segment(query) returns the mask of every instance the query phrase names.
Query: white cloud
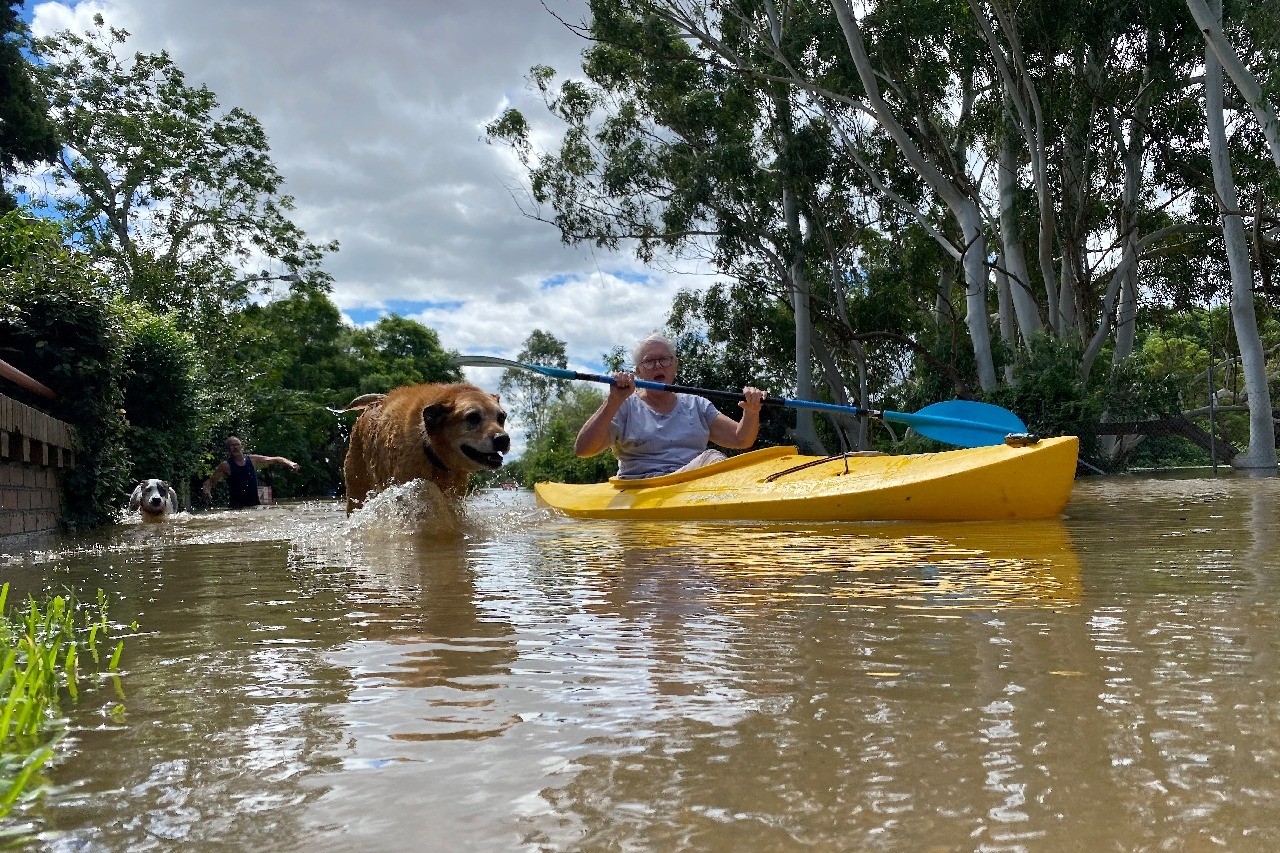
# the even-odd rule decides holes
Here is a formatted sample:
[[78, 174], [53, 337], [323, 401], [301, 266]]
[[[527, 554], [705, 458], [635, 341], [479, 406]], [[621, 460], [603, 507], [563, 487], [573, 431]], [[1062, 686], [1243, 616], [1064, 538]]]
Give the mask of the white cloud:
[[[208, 85], [224, 107], [240, 106], [257, 116], [267, 131], [274, 159], [297, 203], [295, 219], [315, 241], [339, 240], [342, 249], [325, 264], [336, 281], [333, 299], [349, 315], [367, 317], [370, 306], [461, 303], [455, 310], [401, 311], [437, 329], [446, 348], [513, 357], [534, 327], [566, 340], [570, 359], [581, 369], [599, 369], [598, 358], [616, 344], [625, 346], [662, 323], [677, 288], [706, 285], [707, 279], [641, 269], [632, 258], [563, 246], [554, 227], [523, 217], [509, 189], [521, 184], [521, 173], [510, 151], [483, 141], [483, 126], [511, 104], [538, 121], [546, 110], [526, 89], [524, 77], [533, 64], [550, 65], [562, 74], [580, 73], [582, 42], [546, 10], [574, 23], [587, 14], [585, 0], [524, 0], [381, 0], [375, 3], [319, 3], [303, 0], [246, 3], [239, 0], [88, 0], [79, 4], [41, 3], [34, 10], [33, 28], [39, 35], [62, 29], [87, 30], [95, 13], [131, 33], [130, 51], [168, 51], [191, 85]], [[497, 377], [476, 373], [482, 385], [496, 384]]]

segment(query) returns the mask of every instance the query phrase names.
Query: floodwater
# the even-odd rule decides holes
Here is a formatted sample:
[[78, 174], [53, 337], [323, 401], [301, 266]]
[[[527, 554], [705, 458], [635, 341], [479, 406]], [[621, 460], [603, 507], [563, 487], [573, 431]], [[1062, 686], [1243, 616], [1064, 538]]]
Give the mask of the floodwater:
[[530, 492], [485, 492], [473, 498], [464, 537], [441, 541], [415, 532], [413, 491], [385, 494], [348, 522], [336, 501], [184, 516], [156, 526], [128, 522], [93, 537], [35, 539], [0, 563], [16, 594], [68, 585], [113, 596], [112, 618], [127, 636], [121, 679], [124, 714], [108, 713], [120, 700], [109, 683], [82, 695], [41, 798], [18, 809], [3, 825], [17, 847], [51, 851], [240, 850], [321, 851], [1280, 850], [1280, 480], [1192, 475], [1082, 479], [1060, 523], [748, 525], [569, 521], [537, 507]]

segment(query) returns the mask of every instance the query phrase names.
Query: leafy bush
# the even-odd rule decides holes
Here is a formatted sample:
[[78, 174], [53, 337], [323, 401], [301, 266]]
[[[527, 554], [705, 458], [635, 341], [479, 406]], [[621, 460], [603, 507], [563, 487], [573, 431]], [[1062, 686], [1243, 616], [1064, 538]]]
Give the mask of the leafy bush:
[[170, 481], [180, 492], [185, 492], [185, 478], [196, 468], [205, 444], [206, 427], [204, 413], [209, 405], [200, 376], [200, 359], [193, 337], [179, 330], [172, 318], [158, 317], [139, 305], [124, 304], [119, 309], [125, 334], [122, 383], [123, 400], [128, 424], [125, 439], [132, 481], [155, 476]]
[[12, 395], [76, 427], [76, 466], [63, 472], [63, 519], [70, 527], [93, 526], [111, 521], [128, 492], [129, 464], [126, 448], [123, 398], [117, 378], [121, 375], [124, 336], [114, 307], [103, 294], [104, 283], [85, 258], [66, 246], [60, 225], [51, 221], [27, 219], [19, 211], [0, 216], [0, 357], [43, 383], [58, 395], [50, 402], [19, 392]]
[[1091, 430], [1101, 417], [1103, 406], [1100, 396], [1103, 386], [1100, 382], [1081, 383], [1077, 374], [1082, 354], [1077, 346], [1042, 335], [1036, 335], [1026, 350], [1020, 352], [1014, 366], [1017, 383], [1012, 386], [1003, 386], [985, 397], [985, 401], [1008, 408], [1020, 416], [1031, 432], [1043, 436], [1075, 435], [1080, 437], [1082, 454], [1087, 457], [1097, 455], [1097, 436]]
[[552, 404], [541, 433], [537, 438], [531, 441], [521, 459], [510, 464], [506, 469], [512, 477], [526, 486], [545, 481], [576, 483], [592, 483], [604, 481], [617, 472], [617, 461], [608, 449], [597, 456], [581, 459], [574, 454], [574, 442], [581, 427], [602, 402], [604, 396], [597, 390], [580, 385], [571, 385], [559, 400]]

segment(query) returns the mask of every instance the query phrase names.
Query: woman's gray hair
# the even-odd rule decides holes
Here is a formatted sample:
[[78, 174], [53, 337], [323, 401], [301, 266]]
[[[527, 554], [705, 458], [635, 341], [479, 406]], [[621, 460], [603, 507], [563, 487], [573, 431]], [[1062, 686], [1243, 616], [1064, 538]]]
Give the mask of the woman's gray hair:
[[644, 349], [651, 343], [663, 343], [674, 357], [676, 353], [676, 347], [674, 342], [666, 335], [658, 332], [654, 332], [639, 340], [634, 346], [631, 352], [632, 364], [638, 366]]

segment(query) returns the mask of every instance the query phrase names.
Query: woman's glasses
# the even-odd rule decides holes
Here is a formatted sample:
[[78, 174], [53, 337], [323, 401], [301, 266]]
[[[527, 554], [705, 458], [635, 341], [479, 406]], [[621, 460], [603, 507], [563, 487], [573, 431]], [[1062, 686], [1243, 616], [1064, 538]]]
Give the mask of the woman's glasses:
[[661, 357], [651, 358], [645, 359], [639, 362], [639, 366], [651, 370], [660, 367], [666, 368], [671, 366], [675, 360], [673, 356], [663, 356]]

